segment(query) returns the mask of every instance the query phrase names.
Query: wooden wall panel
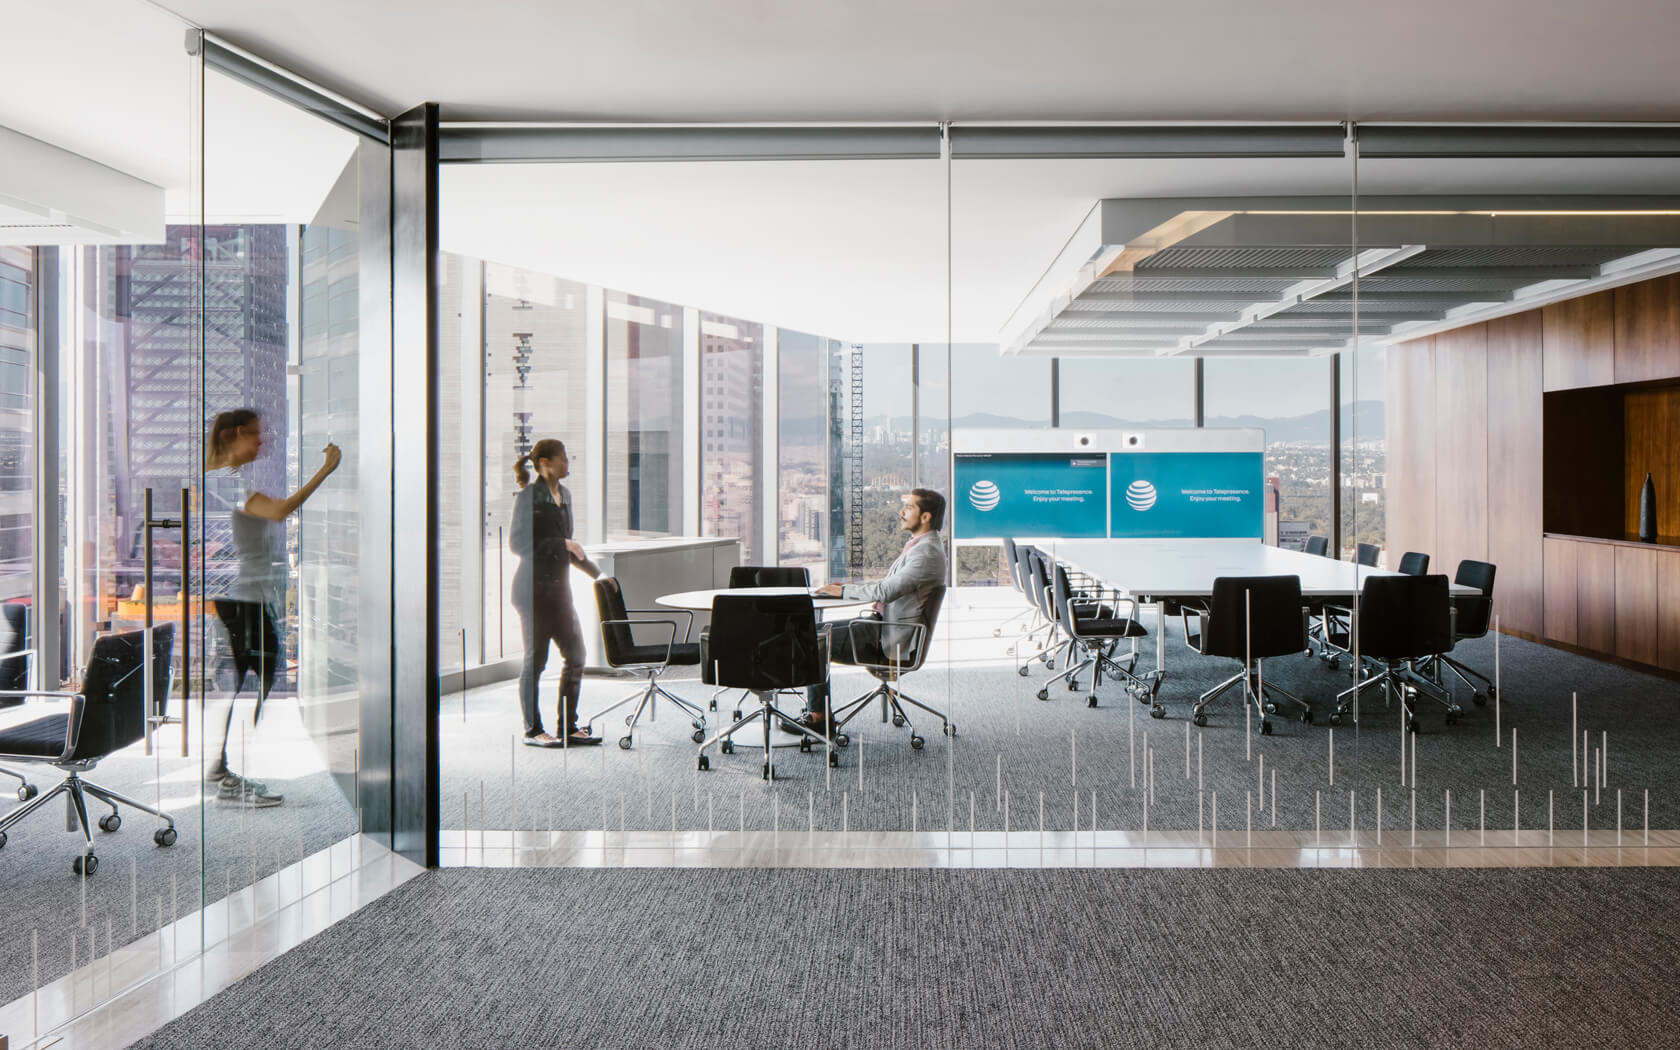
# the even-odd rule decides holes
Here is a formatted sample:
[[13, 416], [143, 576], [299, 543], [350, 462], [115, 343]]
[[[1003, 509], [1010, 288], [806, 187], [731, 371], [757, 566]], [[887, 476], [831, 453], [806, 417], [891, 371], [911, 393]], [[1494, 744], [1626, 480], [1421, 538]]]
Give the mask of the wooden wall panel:
[[1430, 552], [1437, 572], [1464, 559], [1487, 560], [1488, 475], [1487, 462], [1488, 420], [1487, 325], [1479, 324], [1435, 335], [1436, 469], [1436, 549]]
[[1615, 338], [1614, 291], [1605, 291], [1547, 305], [1542, 308], [1543, 328], [1543, 383], [1546, 391], [1612, 384], [1615, 380], [1614, 342]]
[[1658, 534], [1664, 536], [1680, 536], [1680, 448], [1675, 447], [1680, 438], [1680, 389], [1647, 389], [1628, 392], [1624, 398], [1624, 491], [1625, 531], [1632, 536], [1637, 536], [1640, 495], [1646, 473], [1652, 473], [1656, 492]]
[[[1487, 325], [1487, 474], [1488, 478], [1487, 559], [1497, 565], [1495, 596], [1502, 629], [1544, 636], [1542, 402], [1541, 313], [1535, 310], [1491, 321]], [[1443, 565], [1442, 570], [1451, 573], [1454, 567]]]
[[1671, 670], [1680, 671], [1680, 551], [1658, 550], [1657, 554], [1658, 566], [1657, 582], [1658, 594], [1658, 665]]
[[1615, 593], [1616, 571], [1616, 546], [1607, 543], [1577, 542], [1577, 625], [1577, 645], [1605, 653], [1614, 653], [1616, 649], [1616, 604]]
[[[1577, 548], [1582, 545], [1575, 541], [1547, 538], [1543, 542], [1544, 636], [1563, 643], [1576, 644], [1578, 635]], [[1496, 608], [1499, 604], [1499, 582], [1496, 577]]]
[[1658, 562], [1656, 549], [1622, 545], [1613, 547], [1615, 566], [1615, 655], [1647, 664], [1656, 664], [1658, 652]]
[[1614, 289], [1615, 330], [1614, 343], [1614, 381], [1618, 383], [1647, 381], [1680, 377], [1680, 275], [1670, 275]]
[[1386, 357], [1386, 543], [1392, 562], [1397, 563], [1399, 553], [1409, 550], [1433, 551], [1435, 544], [1435, 425], [1436, 415], [1433, 337], [1394, 345], [1388, 349]]

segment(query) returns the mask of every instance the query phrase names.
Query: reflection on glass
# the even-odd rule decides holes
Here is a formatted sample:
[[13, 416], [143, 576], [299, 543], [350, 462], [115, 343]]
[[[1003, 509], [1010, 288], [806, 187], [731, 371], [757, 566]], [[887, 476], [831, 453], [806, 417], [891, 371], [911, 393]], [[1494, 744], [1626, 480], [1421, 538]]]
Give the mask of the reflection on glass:
[[827, 340], [785, 329], [778, 331], [778, 489], [779, 493], [777, 563], [810, 569], [814, 585], [826, 582], [825, 536], [829, 503], [827, 460]]
[[1059, 366], [1059, 425], [1066, 428], [1142, 427], [1186, 427], [1194, 424], [1194, 361], [1188, 358], [1153, 359], [1149, 358], [1061, 358]]
[[701, 366], [701, 525], [704, 536], [740, 537], [742, 564], [756, 564], [764, 548], [762, 533], [763, 471], [763, 326], [703, 312], [700, 316]]
[[682, 533], [682, 398], [683, 308], [634, 295], [609, 292], [606, 303], [607, 401], [607, 539], [673, 535]]
[[1331, 536], [1329, 378], [1329, 358], [1279, 357], [1251, 359], [1209, 358], [1204, 363], [1204, 425], [1210, 427], [1258, 427], [1265, 431], [1265, 475], [1278, 493], [1279, 537], [1292, 537], [1298, 533]]

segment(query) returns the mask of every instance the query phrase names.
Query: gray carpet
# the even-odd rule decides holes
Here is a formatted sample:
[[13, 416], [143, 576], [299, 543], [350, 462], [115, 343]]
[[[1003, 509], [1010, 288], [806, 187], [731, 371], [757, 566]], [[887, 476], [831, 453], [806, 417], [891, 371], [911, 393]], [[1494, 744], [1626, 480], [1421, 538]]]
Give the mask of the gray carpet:
[[1143, 1047], [1671, 1047], [1680, 1009], [1671, 984], [1680, 926], [1672, 908], [1680, 873], [1667, 869], [1472, 871], [780, 871], [456, 870], [427, 873], [279, 959], [137, 1045], [148, 1050], [423, 1046], [500, 1047]]
[[[1313, 726], [1276, 717], [1274, 736], [1248, 738], [1235, 692], [1215, 702], [1206, 729], [1191, 729], [1191, 775], [1185, 774], [1185, 730], [1195, 695], [1234, 672], [1235, 662], [1200, 658], [1181, 645], [1174, 620], [1161, 722], [1105, 681], [1096, 710], [1059, 685], [1043, 703], [1034, 694], [1050, 673], [1035, 665], [1027, 679], [1006, 668], [931, 663], [904, 682], [909, 693], [950, 712], [961, 732], [954, 742], [938, 735], [938, 722], [923, 722], [926, 749], [912, 752], [906, 730], [893, 729], [872, 712], [852, 724], [853, 746], [830, 778], [819, 756], [782, 751], [775, 785], [760, 780], [761, 752], [742, 748], [698, 774], [687, 721], [671, 710], [639, 732], [631, 752], [613, 746], [623, 723], [609, 719], [604, 749], [562, 754], [509, 745], [518, 723], [512, 683], [474, 692], [465, 719], [447, 703], [443, 723], [443, 827], [591, 829], [608, 828], [671, 829], [699, 829], [717, 827], [792, 828], [891, 830], [968, 827], [993, 831], [1004, 825], [1001, 793], [1009, 793], [1011, 828], [1036, 830], [1041, 792], [1047, 829], [1068, 829], [1077, 820], [1088, 829], [1093, 790], [1103, 828], [1142, 828], [1146, 806], [1132, 779], [1147, 734], [1155, 759], [1155, 796], [1146, 816], [1151, 829], [1193, 829], [1210, 820], [1216, 792], [1221, 828], [1242, 829], [1250, 791], [1259, 807], [1263, 755], [1267, 809], [1254, 826], [1273, 827], [1271, 786], [1276, 773], [1276, 827], [1346, 829], [1352, 791], [1358, 827], [1374, 828], [1379, 788], [1384, 828], [1405, 829], [1412, 823], [1412, 786], [1401, 782], [1399, 712], [1369, 693], [1359, 726], [1336, 729], [1334, 783], [1325, 715], [1333, 693], [1350, 685], [1348, 674], [1296, 656], [1267, 662], [1268, 679], [1311, 699], [1320, 716]], [[1579, 723], [1596, 749], [1609, 731], [1608, 784], [1589, 796], [1586, 819], [1592, 828], [1616, 827], [1616, 790], [1623, 789], [1623, 827], [1641, 829], [1648, 789], [1652, 828], [1680, 827], [1675, 757], [1680, 754], [1680, 683], [1508, 637], [1501, 641], [1503, 749], [1494, 745], [1494, 705], [1478, 707], [1461, 685], [1462, 720], [1448, 727], [1440, 710], [1424, 704], [1416, 744], [1417, 822], [1425, 830], [1446, 826], [1448, 791], [1454, 830], [1475, 830], [1485, 809], [1488, 828], [1546, 829], [1549, 819], [1558, 830], [1582, 828], [1582, 794], [1571, 782], [1570, 693], [1580, 693]], [[626, 690], [625, 683], [588, 680], [582, 708], [597, 711]], [[1494, 646], [1491, 638], [1461, 644], [1459, 659], [1492, 672]], [[836, 696], [861, 694], [873, 681], [854, 671], [836, 674]], [[694, 682], [672, 682], [677, 693], [703, 701], [711, 690]], [[1513, 795], [1510, 733], [1518, 731], [1518, 797]], [[1200, 799], [1194, 756], [1201, 743]], [[866, 774], [858, 783], [859, 740]]]
[[[286, 798], [282, 806], [254, 811], [214, 797], [202, 807], [195, 801], [201, 782], [199, 758], [181, 759], [177, 746], [168, 753], [147, 758], [138, 744], [102, 762], [85, 778], [148, 802], [159, 800], [175, 817], [179, 839], [172, 848], [158, 849], [151, 835], [162, 824], [150, 815], [124, 809], [122, 826], [115, 833], [93, 832], [100, 867], [91, 880], [72, 874], [71, 858], [80, 852], [80, 835], [66, 832], [63, 805], [56, 800], [10, 829], [0, 862], [0, 1003], [32, 991], [32, 932], [39, 931], [41, 980], [51, 981], [69, 972], [74, 938], [76, 960], [87, 962], [89, 933], [97, 935], [100, 955], [106, 950], [107, 925], [118, 947], [157, 929], [160, 906], [165, 923], [177, 912], [184, 915], [274, 872], [355, 833], [355, 814], [333, 778], [324, 771], [288, 777], [272, 760], [262, 774]], [[43, 792], [62, 779], [56, 770], [44, 766], [31, 769], [31, 778]], [[90, 805], [90, 819], [107, 811]], [[276, 712], [291, 701], [276, 698]]]

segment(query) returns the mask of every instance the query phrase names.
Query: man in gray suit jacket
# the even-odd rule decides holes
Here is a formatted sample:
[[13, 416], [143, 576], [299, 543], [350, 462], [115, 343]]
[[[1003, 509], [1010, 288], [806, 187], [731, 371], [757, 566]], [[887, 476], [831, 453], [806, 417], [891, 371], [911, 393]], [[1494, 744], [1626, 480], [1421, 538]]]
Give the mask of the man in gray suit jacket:
[[[903, 496], [899, 519], [909, 538], [883, 579], [874, 582], [826, 585], [813, 593], [825, 596], [864, 599], [875, 603], [871, 616], [888, 622], [879, 632], [847, 630], [844, 622], [833, 625], [830, 660], [846, 664], [908, 662], [913, 658], [909, 649], [919, 633], [904, 624], [928, 624], [928, 606], [936, 589], [946, 582], [946, 559], [940, 536], [945, 510], [945, 498], [934, 490], [917, 488]], [[826, 734], [829, 711], [829, 686], [826, 682], [809, 690], [808, 725]]]

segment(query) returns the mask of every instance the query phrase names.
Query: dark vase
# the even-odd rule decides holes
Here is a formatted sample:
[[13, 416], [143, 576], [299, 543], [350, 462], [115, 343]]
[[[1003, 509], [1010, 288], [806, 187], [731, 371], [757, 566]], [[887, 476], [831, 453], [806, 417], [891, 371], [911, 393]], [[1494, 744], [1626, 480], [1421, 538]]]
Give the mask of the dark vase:
[[1639, 539], [1643, 542], [1655, 542], [1657, 537], [1656, 508], [1656, 499], [1652, 475], [1648, 472], [1641, 491], [1639, 517]]

